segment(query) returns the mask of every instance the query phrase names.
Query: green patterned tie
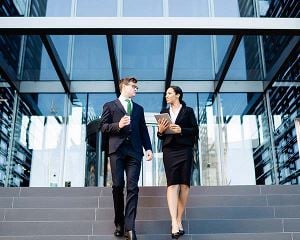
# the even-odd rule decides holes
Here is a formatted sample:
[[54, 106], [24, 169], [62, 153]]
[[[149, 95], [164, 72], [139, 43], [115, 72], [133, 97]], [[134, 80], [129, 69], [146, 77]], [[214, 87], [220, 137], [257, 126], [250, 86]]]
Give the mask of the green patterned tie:
[[132, 110], [132, 104], [130, 100], [128, 99], [124, 100], [127, 102], [127, 113], [130, 117], [131, 116]]

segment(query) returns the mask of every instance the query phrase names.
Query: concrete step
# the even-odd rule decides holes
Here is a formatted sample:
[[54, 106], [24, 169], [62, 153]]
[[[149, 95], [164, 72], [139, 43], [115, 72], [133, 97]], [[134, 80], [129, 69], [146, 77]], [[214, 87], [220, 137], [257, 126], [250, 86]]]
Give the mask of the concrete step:
[[[238, 220], [188, 220], [183, 223], [185, 230], [187, 234], [207, 234], [240, 233], [299, 233], [300, 219], [240, 219]], [[43, 221], [35, 222], [0, 222], [0, 236], [26, 236], [49, 235], [76, 235], [111, 235], [114, 229], [114, 225], [112, 221], [68, 221], [47, 222]], [[136, 225], [137, 233], [141, 235], [156, 234], [166, 234], [170, 232], [170, 221], [166, 220], [153, 221], [137, 220]]]
[[[253, 240], [260, 239], [268, 240], [269, 239], [300, 240], [300, 186], [226, 186], [222, 187], [192, 187], [184, 217], [183, 225], [187, 234], [180, 239], [220, 240], [229, 239]], [[73, 239], [77, 240], [118, 239], [111, 236], [114, 229], [113, 218], [114, 214], [111, 188], [0, 188], [0, 240], [5, 239], [42, 239], [49, 240], [53, 239], [64, 240]], [[140, 191], [136, 227], [140, 239], [170, 239], [170, 218], [166, 200], [166, 187], [141, 187]]]
[[[186, 240], [300, 240], [300, 234], [296, 233], [258, 233], [252, 234], [247, 233], [245, 234], [199, 234], [185, 235], [179, 239]], [[105, 235], [83, 236], [67, 236], [56, 235], [52, 236], [12, 236], [0, 237], [0, 240], [119, 240], [123, 238], [117, 238], [111, 235]], [[170, 234], [154, 234], [144, 235], [138, 234], [138, 240], [163, 240], [170, 239]]]
[[[113, 219], [114, 213], [113, 208], [91, 208], [89, 209], [69, 208], [8, 208], [4, 209], [0, 209], [0, 221], [78, 221], [109, 220]], [[300, 206], [283, 206], [279, 207], [210, 207], [186, 208], [184, 215], [184, 220], [203, 219], [244, 219], [289, 218], [300, 218]], [[169, 211], [167, 207], [162, 207], [160, 208], [156, 207], [146, 208], [142, 207], [138, 209], [137, 218], [139, 220], [170, 220]]]
[[[90, 196], [84, 197], [80, 196], [76, 197], [47, 197], [0, 197], [0, 208], [112, 208], [113, 206], [112, 196]], [[232, 195], [226, 195], [222, 196], [218, 195], [213, 196], [209, 195], [191, 195], [187, 204], [187, 207], [196, 207], [229, 206], [253, 206], [251, 207], [265, 206], [273, 207], [280, 206], [291, 206], [300, 205], [300, 194], [282, 194], [278, 195], [250, 195], [246, 196]], [[141, 196], [139, 198], [139, 207], [167, 207], [166, 196]]]
[[[79, 197], [102, 196], [110, 196], [112, 191], [111, 187], [89, 187], [79, 188], [75, 187], [69, 188], [55, 188], [35, 187], [30, 188], [0, 188], [0, 197]], [[253, 185], [249, 186], [211, 186], [191, 187], [190, 195], [199, 195], [203, 196], [210, 195], [222, 195], [220, 196], [229, 195], [271, 195], [300, 194], [300, 185], [266, 185], [258, 186]], [[166, 187], [140, 187], [140, 196], [165, 196]]]

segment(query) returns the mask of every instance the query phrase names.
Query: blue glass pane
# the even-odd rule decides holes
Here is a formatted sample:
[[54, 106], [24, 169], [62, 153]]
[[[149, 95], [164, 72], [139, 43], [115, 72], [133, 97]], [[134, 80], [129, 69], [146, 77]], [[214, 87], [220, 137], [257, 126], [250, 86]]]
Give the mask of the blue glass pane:
[[240, 17], [240, 13], [238, 0], [226, 0], [226, 5], [224, 1], [225, 0], [214, 0], [214, 13], [216, 17]]
[[36, 98], [33, 96], [34, 94], [31, 94], [32, 97], [37, 100], [36, 104], [42, 115], [43, 116], [64, 116], [65, 96], [65, 94], [36, 94], [37, 96]]
[[69, 74], [68, 63], [69, 48], [69, 44], [70, 36], [64, 36], [56, 35], [52, 35], [51, 38], [61, 61], [67, 73]]
[[112, 101], [116, 99], [116, 94], [114, 93], [98, 93], [96, 94], [89, 94], [88, 97], [88, 122], [92, 120], [101, 116], [103, 109], [103, 105], [107, 102]]
[[235, 94], [229, 93], [223, 93], [225, 94], [220, 94], [221, 100], [222, 109], [223, 113], [224, 116], [241, 115], [243, 114], [244, 110], [246, 107], [248, 102], [248, 98], [246, 93], [233, 93]]
[[183, 93], [183, 100], [186, 104], [189, 107], [193, 108], [196, 113], [197, 109], [197, 93]]
[[163, 1], [161, 0], [123, 0], [123, 16], [128, 17], [159, 17], [163, 16]]
[[231, 65], [225, 78], [225, 80], [263, 80], [263, 73], [262, 66], [261, 55], [258, 38], [257, 36], [244, 36], [235, 55]]
[[164, 36], [122, 36], [122, 55], [121, 76], [134, 76], [140, 80], [153, 80], [164, 79], [165, 74], [164, 57]]
[[62, 0], [64, 1], [58, 0], [50, 0], [52, 1], [47, 1], [46, 16], [51, 17], [58, 17], [71, 16], [71, 12], [72, 6], [71, 8], [72, 0]]
[[216, 73], [217, 73], [223, 61], [223, 59], [225, 55], [229, 45], [232, 38], [232, 36], [224, 36], [218, 35], [220, 36], [216, 36], [216, 64], [217, 68], [216, 69]]
[[164, 93], [139, 93], [134, 97], [133, 101], [143, 106], [145, 112], [157, 113], [161, 111], [162, 104], [164, 95]]
[[72, 69], [72, 80], [113, 80], [109, 55], [105, 36], [75, 36], [74, 51], [74, 55]]
[[190, 1], [182, 0], [169, 0], [169, 16], [172, 17], [208, 17], [209, 15], [208, 1], [206, 0], [188, 0]]
[[46, 50], [43, 45], [39, 36], [28, 36], [26, 40], [25, 55], [23, 66], [23, 74], [21, 78], [23, 80], [57, 80], [59, 79]]
[[211, 36], [179, 36], [177, 44], [175, 58], [173, 76], [173, 80], [209, 80], [213, 79], [213, 68], [211, 48]]
[[85, 17], [94, 17], [92, 16], [108, 17], [117, 16], [117, 0], [108, 0], [110, 1], [104, 0], [77, 0], [77, 7], [76, 16]]

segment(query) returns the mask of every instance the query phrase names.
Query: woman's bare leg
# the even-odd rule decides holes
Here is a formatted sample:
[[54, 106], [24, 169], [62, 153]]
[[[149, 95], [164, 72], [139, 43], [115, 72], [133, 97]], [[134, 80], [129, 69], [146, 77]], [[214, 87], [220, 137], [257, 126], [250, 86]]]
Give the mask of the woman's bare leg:
[[167, 201], [171, 217], [172, 225], [172, 233], [175, 233], [179, 231], [178, 227], [177, 220], [178, 199], [179, 185], [172, 185], [167, 187]]
[[182, 217], [185, 210], [185, 209], [189, 194], [189, 189], [190, 189], [188, 185], [182, 184], [180, 185], [179, 194], [178, 204], [177, 215], [177, 223], [180, 230], [183, 230], [182, 221]]

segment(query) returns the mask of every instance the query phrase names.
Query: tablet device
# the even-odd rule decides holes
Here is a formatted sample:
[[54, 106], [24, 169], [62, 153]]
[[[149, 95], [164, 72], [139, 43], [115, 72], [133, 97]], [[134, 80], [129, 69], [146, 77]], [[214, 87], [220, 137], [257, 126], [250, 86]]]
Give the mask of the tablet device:
[[[171, 119], [168, 113], [161, 113], [163, 114], [158, 114], [154, 115], [155, 118], [157, 122], [161, 119], [166, 119], [170, 125], [172, 123]], [[168, 128], [164, 133], [167, 134], [175, 134], [175, 132]]]

